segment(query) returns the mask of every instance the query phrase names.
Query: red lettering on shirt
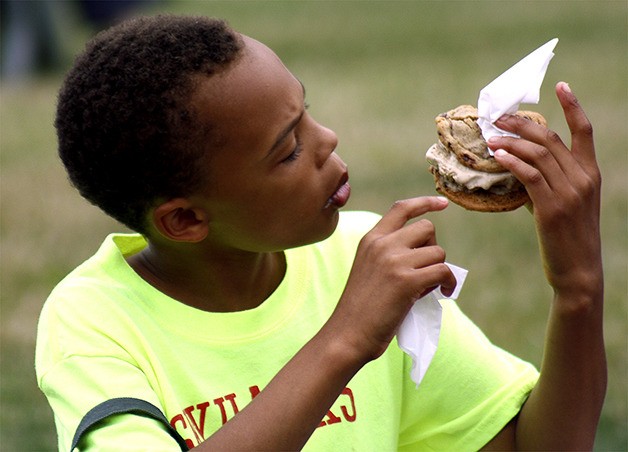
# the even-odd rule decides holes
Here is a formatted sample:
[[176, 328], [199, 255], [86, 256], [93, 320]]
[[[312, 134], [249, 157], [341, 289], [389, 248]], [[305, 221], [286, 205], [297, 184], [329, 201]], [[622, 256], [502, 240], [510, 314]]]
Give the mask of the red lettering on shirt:
[[[344, 395], [348, 396], [350, 403], [352, 412], [350, 413], [345, 405], [340, 405], [340, 410], [342, 413], [344, 419], [349, 422], [354, 422], [356, 419], [356, 414], [355, 403], [353, 393], [349, 387], [345, 387], [341, 393], [341, 396]], [[317, 427], [322, 427], [328, 425], [339, 423], [343, 420], [340, 417], [333, 413], [330, 408], [325, 416], [321, 422]]]
[[231, 403], [231, 406], [233, 411], [233, 415], [237, 414], [239, 410], [236, 404], [235, 399], [236, 395], [233, 393], [213, 400], [214, 404], [218, 405], [221, 413], [222, 422], [223, 426], [228, 420], [226, 410], [224, 405], [224, 401], [227, 400]]
[[197, 423], [192, 413], [196, 410], [194, 406], [190, 406], [184, 409], [184, 413], [188, 419], [191, 426], [194, 434], [196, 438], [200, 443], [204, 438], [204, 432], [206, 413], [207, 409], [210, 404], [209, 402], [204, 402], [196, 405], [196, 409], [200, 410], [200, 414], [199, 423]]
[[254, 386], [249, 387], [249, 391], [251, 396], [251, 400], [253, 400], [260, 392], [260, 390], [258, 386], [256, 385], [252, 385]]
[[348, 387], [345, 387], [341, 394], [348, 396], [351, 404], [352, 414], [349, 413], [345, 405], [341, 405], [340, 408], [345, 419], [349, 422], [354, 422], [356, 419], [356, 415], [355, 402], [352, 390]]
[[330, 410], [329, 409], [327, 413], [321, 422], [318, 427], [322, 427], [326, 425], [329, 425], [341, 422], [341, 418], [337, 416]]
[[[171, 426], [175, 428], [176, 430], [176, 424], [180, 422], [182, 425], [183, 423], [183, 429], [187, 429], [187, 424], [183, 415], [184, 414], [179, 414], [175, 416], [174, 416], [170, 422]], [[194, 442], [190, 439], [185, 439], [186, 444], [190, 450], [194, 447]]]
[[[195, 441], [188, 439], [185, 440], [190, 449], [199, 444], [206, 438], [205, 433], [205, 425], [208, 413], [208, 409], [212, 404], [210, 401], [205, 401], [194, 405], [188, 406], [180, 413], [171, 418], [170, 423], [175, 429], [193, 434]], [[337, 401], [338, 405], [329, 409], [320, 423], [318, 427], [336, 424], [343, 422], [355, 422], [357, 415], [354, 393], [349, 387], [345, 387], [342, 391]], [[235, 393], [231, 393], [214, 399], [213, 398], [213, 405], [218, 408], [222, 425], [226, 424], [229, 420], [240, 411], [236, 402], [237, 397]], [[257, 385], [253, 385], [248, 388], [251, 399], [252, 400], [260, 394], [260, 389]], [[209, 416], [215, 416], [219, 413], [213, 415], [210, 408]]]
[[183, 424], [183, 429], [187, 428], [187, 424], [182, 414], [178, 414], [172, 418], [170, 422], [171, 426], [175, 428], [176, 430], [177, 426], [178, 421], [179, 422]]

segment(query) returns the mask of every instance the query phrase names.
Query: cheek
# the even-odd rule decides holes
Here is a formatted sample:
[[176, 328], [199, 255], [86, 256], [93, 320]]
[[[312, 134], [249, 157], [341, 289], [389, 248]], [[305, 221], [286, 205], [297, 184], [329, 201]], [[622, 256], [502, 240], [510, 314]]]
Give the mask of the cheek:
[[334, 231], [338, 221], [338, 212], [331, 209], [324, 209], [320, 197], [293, 190], [268, 195], [264, 193], [258, 193], [256, 198], [252, 196], [249, 201], [239, 212], [234, 211], [227, 227], [229, 234], [239, 238], [235, 239], [244, 247], [255, 251], [276, 251], [305, 245], [325, 239]]
[[280, 168], [283, 174], [276, 176], [265, 184], [261, 183], [254, 191], [265, 205], [277, 205], [292, 209], [303, 211], [310, 211], [318, 206], [315, 204], [320, 203], [324, 191], [320, 177], [305, 160], [305, 156], [303, 156], [303, 161], [289, 163], [286, 168]]
[[240, 223], [246, 219], [255, 224], [267, 224], [271, 222], [285, 229], [288, 224], [293, 230], [299, 228], [293, 223], [298, 222], [312, 223], [318, 221], [323, 212], [330, 183], [323, 178], [321, 172], [308, 160], [309, 156], [303, 154], [300, 159], [270, 172], [241, 179], [237, 184], [232, 185], [233, 190], [228, 195], [233, 215], [240, 218]]

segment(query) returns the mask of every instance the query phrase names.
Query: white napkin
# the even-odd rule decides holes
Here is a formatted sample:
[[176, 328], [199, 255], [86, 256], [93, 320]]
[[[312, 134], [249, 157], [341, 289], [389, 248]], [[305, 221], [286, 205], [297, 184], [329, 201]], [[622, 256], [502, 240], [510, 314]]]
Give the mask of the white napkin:
[[439, 287], [423, 297], [417, 300], [403, 321], [397, 333], [397, 339], [399, 347], [412, 358], [413, 364], [410, 375], [418, 387], [435, 353], [438, 344], [441, 326], [442, 310], [439, 299], [445, 298], [456, 299], [462, 287], [468, 271], [460, 267], [447, 263], [455, 277], [457, 284], [453, 294], [448, 297], [443, 296]]
[[504, 114], [514, 114], [519, 108], [520, 103], [538, 104], [540, 96], [540, 88], [550, 61], [554, 55], [553, 50], [558, 42], [558, 38], [554, 38], [528, 55], [501, 75], [480, 91], [478, 102], [478, 123], [486, 140], [493, 136], [515, 135], [497, 128], [493, 123]]

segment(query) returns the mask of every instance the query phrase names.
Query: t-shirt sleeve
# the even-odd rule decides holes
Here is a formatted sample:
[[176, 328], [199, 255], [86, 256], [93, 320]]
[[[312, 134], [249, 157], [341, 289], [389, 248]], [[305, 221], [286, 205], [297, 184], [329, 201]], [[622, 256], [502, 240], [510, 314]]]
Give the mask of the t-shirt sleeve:
[[[418, 388], [408, 377], [404, 384], [399, 444], [399, 450], [478, 450], [495, 436], [518, 413], [538, 379], [538, 371], [532, 366], [491, 343], [483, 333], [461, 312], [456, 303], [450, 300], [440, 300], [443, 307], [443, 319], [438, 348], [422, 382]], [[411, 360], [406, 356], [405, 375], [409, 375]]]
[[[114, 358], [81, 357], [77, 356], [59, 362], [42, 380], [42, 387], [54, 411], [58, 434], [59, 450], [68, 450], [78, 424], [84, 415], [97, 404], [112, 398], [129, 396], [158, 403], [149, 389], [143, 376], [125, 362]], [[158, 451], [179, 450], [176, 443], [160, 423], [155, 420], [136, 414], [114, 415], [99, 423], [85, 434], [79, 445], [79, 450], [153, 450]]]
[[[92, 305], [90, 309], [94, 315], [84, 315], [86, 311], [75, 303], [56, 303], [54, 298], [49, 301], [40, 319], [38, 335], [38, 347], [36, 359], [39, 385], [46, 396], [53, 410], [57, 429], [59, 450], [68, 451], [76, 429], [83, 416], [93, 407], [109, 399], [120, 397], [133, 397], [150, 402], [164, 411], [146, 376], [108, 333], [98, 325], [98, 319], [107, 313], [97, 312], [100, 307]], [[89, 431], [79, 445], [81, 450], [113, 450], [124, 451], [139, 450], [172, 451], [181, 450], [159, 421], [136, 414], [112, 416], [99, 423], [95, 429]]]

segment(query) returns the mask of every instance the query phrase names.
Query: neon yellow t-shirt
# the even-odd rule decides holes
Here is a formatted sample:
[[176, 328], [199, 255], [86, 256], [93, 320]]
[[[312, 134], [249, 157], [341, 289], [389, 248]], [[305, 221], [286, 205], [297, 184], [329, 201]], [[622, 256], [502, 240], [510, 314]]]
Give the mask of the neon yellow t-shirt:
[[[290, 358], [318, 331], [332, 312], [344, 288], [359, 240], [380, 217], [366, 212], [343, 212], [336, 232], [324, 242], [286, 251], [287, 272], [279, 287], [261, 306], [245, 312], [209, 313], [179, 303], [149, 285], [128, 266], [124, 257], [137, 252], [147, 245], [140, 235], [113, 235], [107, 238], [97, 253], [57, 285], [46, 302], [39, 323], [36, 357], [37, 380], [53, 409], [61, 450], [67, 450], [79, 421], [90, 408], [112, 397], [135, 397], [157, 405], [190, 446], [195, 446], [219, 428], [255, 397]], [[304, 450], [477, 450], [492, 438], [517, 413], [539, 376], [532, 366], [494, 346], [451, 300], [443, 300], [443, 322], [438, 350], [418, 390], [409, 377], [411, 362], [394, 341], [383, 356], [362, 368], [348, 384], [307, 443]], [[82, 449], [103, 450], [177, 450], [177, 445], [156, 420], [128, 414], [114, 416], [84, 438]]]

